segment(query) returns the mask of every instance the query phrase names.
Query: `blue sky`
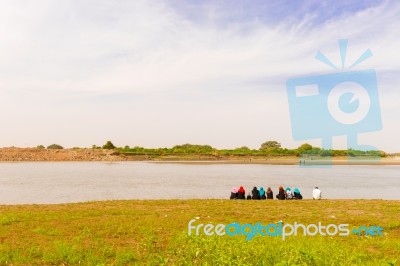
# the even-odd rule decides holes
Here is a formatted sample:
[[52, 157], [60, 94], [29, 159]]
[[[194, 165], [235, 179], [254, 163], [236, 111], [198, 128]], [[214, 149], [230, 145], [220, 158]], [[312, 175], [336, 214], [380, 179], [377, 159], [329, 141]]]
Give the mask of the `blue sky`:
[[261, 0], [247, 1], [231, 1], [227, 0], [221, 1], [214, 1], [210, 0], [206, 1], [197, 0], [193, 1], [171, 1], [173, 8], [177, 10], [179, 14], [192, 21], [208, 23], [210, 18], [210, 13], [214, 15], [214, 20], [222, 26], [232, 23], [251, 23], [256, 21], [270, 25], [275, 25], [287, 21], [293, 23], [297, 23], [310, 16], [312, 24], [316, 25], [345, 16], [351, 15], [357, 12], [380, 5], [385, 1], [379, 0], [358, 1], [354, 0], [346, 1], [320, 1], [316, 0], [302, 1], [285, 0], [281, 1], [265, 1]]
[[[1, 1], [0, 7], [0, 105], [2, 130], [0, 136], [0, 146], [32, 146], [58, 143], [67, 147], [99, 145], [110, 139], [117, 145], [162, 147], [185, 143], [209, 144], [219, 148], [232, 148], [245, 145], [255, 149], [266, 140], [277, 140], [287, 147], [294, 148], [306, 141], [320, 147], [319, 140], [293, 141], [285, 83], [287, 79], [298, 76], [331, 73], [335, 71], [314, 59], [316, 52], [321, 51], [336, 64], [340, 65], [340, 56], [337, 44], [338, 39], [349, 39], [347, 62], [354, 61], [369, 47], [374, 55], [354, 70], [375, 69], [377, 73], [383, 123], [383, 130], [361, 135], [360, 141], [388, 151], [400, 151], [400, 147], [396, 142], [400, 130], [396, 122], [400, 113], [398, 89], [400, 60], [398, 49], [400, 42], [400, 5], [395, 1], [186, 1], [61, 1], [39, 0], [35, 1]], [[333, 140], [336, 148], [344, 148], [346, 144], [343, 136]]]

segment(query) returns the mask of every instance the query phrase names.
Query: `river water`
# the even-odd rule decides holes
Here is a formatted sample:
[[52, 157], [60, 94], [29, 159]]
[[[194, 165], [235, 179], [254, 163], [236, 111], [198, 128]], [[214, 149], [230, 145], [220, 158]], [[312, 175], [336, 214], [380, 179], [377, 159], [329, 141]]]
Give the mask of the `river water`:
[[324, 198], [339, 199], [400, 199], [400, 166], [333, 166], [329, 168], [301, 168], [295, 165], [227, 164], [191, 164], [169, 163], [135, 162], [24, 162], [20, 163], [0, 163], [0, 204], [22, 204], [63, 203], [102, 200], [129, 199], [181, 199], [204, 198], [228, 198], [232, 187], [242, 185], [246, 188], [246, 193], [256, 186], [271, 187], [276, 195], [278, 185], [300, 188], [304, 198], [311, 198], [313, 186], [317, 186], [321, 189]]

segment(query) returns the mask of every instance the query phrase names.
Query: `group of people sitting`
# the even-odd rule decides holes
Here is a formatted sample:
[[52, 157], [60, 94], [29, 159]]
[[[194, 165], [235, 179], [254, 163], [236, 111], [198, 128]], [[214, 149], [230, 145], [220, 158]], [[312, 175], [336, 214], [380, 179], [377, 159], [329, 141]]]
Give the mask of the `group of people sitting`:
[[[246, 197], [246, 193], [244, 188], [240, 185], [239, 189], [236, 187], [232, 188], [231, 192], [230, 199], [238, 199], [257, 200], [274, 199], [272, 189], [268, 186], [267, 190], [266, 192], [262, 186], [258, 191], [257, 187], [254, 187], [252, 191]], [[296, 199], [301, 200], [303, 197], [300, 192], [299, 188], [295, 188], [294, 187], [293, 192], [290, 187], [286, 187], [284, 190], [282, 186], [279, 186], [278, 191], [278, 195], [277, 193], [276, 198], [279, 200], [289, 200]]]
[[292, 191], [290, 187], [286, 187], [284, 190], [282, 186], [279, 186], [278, 190], [278, 194], [276, 196], [277, 199], [280, 200], [289, 200], [294, 199], [299, 200], [303, 199], [303, 195], [302, 197], [300, 190], [298, 188], [294, 188], [293, 191]]

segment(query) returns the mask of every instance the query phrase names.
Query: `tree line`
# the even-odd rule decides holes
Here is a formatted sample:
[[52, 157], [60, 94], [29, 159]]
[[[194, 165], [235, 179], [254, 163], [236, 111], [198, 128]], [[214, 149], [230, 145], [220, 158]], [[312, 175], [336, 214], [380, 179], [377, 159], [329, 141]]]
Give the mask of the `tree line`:
[[208, 145], [185, 144], [181, 145], [176, 145], [171, 148], [146, 148], [138, 146], [130, 147], [131, 146], [117, 147], [111, 141], [107, 141], [103, 146], [92, 145], [92, 149], [113, 149], [120, 153], [136, 155], [156, 155], [160, 156], [165, 155], [200, 155], [223, 156], [319, 156], [324, 157], [347, 156], [353, 157], [360, 156], [371, 156], [386, 157], [386, 152], [376, 150], [364, 151], [351, 149], [345, 150], [340, 150], [332, 149], [328, 150], [313, 146], [307, 143], [305, 143], [294, 149], [283, 148], [279, 142], [275, 141], [267, 141], [261, 144], [260, 149], [251, 149], [245, 146], [240, 147], [233, 149], [218, 149]]

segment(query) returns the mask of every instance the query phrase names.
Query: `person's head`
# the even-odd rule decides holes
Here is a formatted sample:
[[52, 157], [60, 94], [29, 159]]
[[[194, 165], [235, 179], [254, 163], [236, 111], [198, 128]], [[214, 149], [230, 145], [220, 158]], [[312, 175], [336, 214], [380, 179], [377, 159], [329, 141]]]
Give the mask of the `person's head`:
[[317, 187], [313, 188], [316, 189], [320, 189]]
[[260, 187], [260, 191], [264, 191], [263, 187]]
[[299, 193], [300, 195], [300, 191], [297, 187], [295, 188], [294, 188], [293, 192], [295, 193]]
[[237, 187], [233, 187], [231, 191], [233, 193], [237, 193], [238, 191]]
[[257, 187], [254, 187], [253, 190], [257, 190]]
[[280, 185], [278, 189], [280, 190], [283, 190], [283, 187], [281, 186]]
[[286, 190], [287, 191], [291, 191], [291, 188], [290, 187], [286, 187], [285, 191]]
[[270, 186], [269, 188], [268, 186], [267, 191], [270, 192], [271, 190]]

